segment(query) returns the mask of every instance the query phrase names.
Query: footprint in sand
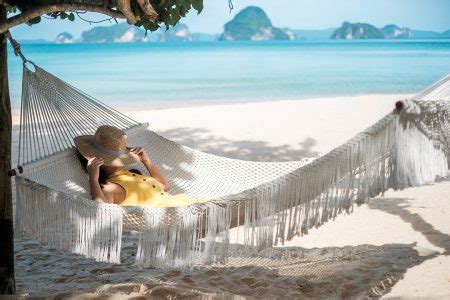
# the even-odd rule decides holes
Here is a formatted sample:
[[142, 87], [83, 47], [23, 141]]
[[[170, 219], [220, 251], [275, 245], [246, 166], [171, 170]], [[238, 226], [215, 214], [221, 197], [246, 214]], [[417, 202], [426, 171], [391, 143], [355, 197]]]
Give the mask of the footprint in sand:
[[[259, 281], [249, 286], [252, 287], [250, 288], [261, 290], [261, 288], [265, 288], [268, 286], [268, 283], [263, 281]], [[264, 290], [266, 289], [262, 289]]]
[[186, 277], [185, 275], [182, 279], [183, 282], [190, 284], [194, 284], [195, 282], [191, 277], [186, 275]]
[[166, 274], [166, 276], [171, 277], [176, 277], [180, 275], [181, 273], [181, 271], [175, 270], [170, 270], [172, 271], [168, 271]]
[[264, 275], [266, 276], [264, 277], [271, 279], [273, 279], [279, 277], [279, 275], [277, 274], [272, 273], [268, 273]]
[[98, 275], [109, 274], [119, 272], [125, 271], [122, 268], [118, 267], [108, 267], [110, 268], [95, 269], [90, 271], [91, 274]]
[[160, 287], [156, 287], [151, 290], [147, 293], [150, 296], [155, 298], [156, 299], [172, 299], [185, 298], [189, 298], [198, 297], [199, 295], [198, 293], [189, 291], [182, 290], [178, 290], [175, 288], [167, 287], [164, 286]]
[[205, 274], [210, 275], [217, 275], [218, 272], [215, 270], [209, 270], [205, 272], [207, 273]]
[[249, 286], [253, 285], [256, 281], [254, 278], [249, 277], [245, 277], [240, 280], [243, 283], [247, 284]]

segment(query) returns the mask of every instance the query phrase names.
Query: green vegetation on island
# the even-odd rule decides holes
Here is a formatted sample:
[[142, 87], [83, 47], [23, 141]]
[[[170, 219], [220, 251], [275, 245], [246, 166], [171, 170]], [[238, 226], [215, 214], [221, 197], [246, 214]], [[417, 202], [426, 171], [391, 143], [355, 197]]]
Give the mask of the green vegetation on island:
[[356, 23], [344, 22], [341, 27], [335, 30], [330, 39], [384, 39], [385, 37], [379, 29], [372, 25], [365, 23]]
[[231, 41], [236, 40], [250, 40], [254, 41], [263, 40], [288, 40], [293, 38], [287, 33], [281, 29], [273, 26], [267, 15], [261, 8], [254, 6], [249, 6], [241, 11], [229, 22], [224, 25], [224, 32], [220, 35], [219, 40]]
[[216, 36], [207, 34], [195, 33], [191, 33], [187, 25], [180, 23], [169, 29], [161, 28], [154, 32], [145, 32], [145, 30], [130, 25], [125, 22], [122, 23], [104, 27], [96, 27], [82, 33], [81, 36], [80, 42], [87, 43], [115, 43], [138, 42], [162, 42], [197, 41], [205, 41], [214, 40]]
[[233, 19], [224, 25], [224, 31], [219, 35], [203, 33], [192, 33], [186, 24], [179, 23], [167, 30], [165, 26], [153, 32], [148, 31], [128, 24], [126, 22], [109, 26], [99, 26], [83, 32], [80, 39], [76, 40], [67, 32], [62, 33], [56, 38], [55, 43], [71, 43], [76, 42], [93, 43], [152, 42], [203, 41], [213, 41], [217, 40], [224, 41], [246, 40], [251, 41], [286, 40], [316, 40], [339, 39], [450, 39], [450, 30], [442, 33], [431, 31], [416, 30], [391, 24], [378, 28], [370, 24], [344, 22], [339, 28], [321, 29], [302, 29], [280, 28], [274, 27], [264, 10], [255, 6], [249, 6], [237, 13]]
[[73, 36], [70, 33], [66, 32], [62, 32], [56, 37], [55, 42], [56, 43], [73, 43], [75, 41]]
[[341, 27], [335, 30], [331, 36], [331, 39], [446, 39], [450, 38], [450, 30], [442, 33], [431, 31], [413, 30], [406, 27], [402, 27], [392, 24], [387, 25], [381, 28], [377, 28], [371, 24], [363, 23], [356, 23], [344, 22]]
[[390, 39], [409, 39], [413, 37], [412, 32], [409, 28], [405, 27], [402, 28], [396, 25], [390, 24], [391, 25], [387, 25], [380, 29], [380, 31], [384, 36], [385, 38]]
[[141, 29], [134, 26], [131, 26], [125, 22], [117, 24], [110, 26], [101, 26], [95, 27], [87, 31], [82, 32], [80, 42], [95, 43], [127, 42], [134, 42], [143, 41], [145, 37], [145, 31]]

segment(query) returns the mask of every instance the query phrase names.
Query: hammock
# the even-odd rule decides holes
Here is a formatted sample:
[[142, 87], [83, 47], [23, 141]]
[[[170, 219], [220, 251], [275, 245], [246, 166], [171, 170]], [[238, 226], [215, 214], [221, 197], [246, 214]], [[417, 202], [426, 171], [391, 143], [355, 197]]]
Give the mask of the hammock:
[[[404, 109], [392, 112], [341, 146], [318, 158], [303, 158], [298, 161], [282, 162], [253, 162], [220, 157], [189, 148], [168, 140], [112, 108], [96, 100], [37, 66], [33, 72], [24, 65], [20, 123], [19, 151], [18, 158], [24, 172], [16, 177], [16, 234], [34, 238], [54, 248], [81, 254], [99, 261], [120, 263], [122, 229], [138, 230], [139, 236], [136, 264], [141, 267], [176, 268], [226, 261], [227, 257], [234, 255], [229, 242], [229, 228], [242, 225], [245, 238], [243, 248], [252, 251], [277, 245], [333, 218], [340, 212], [350, 212], [353, 203], [360, 203], [390, 188], [398, 189], [433, 182], [436, 176], [445, 176], [448, 169], [447, 159], [449, 148], [449, 114], [450, 76], [407, 103]], [[97, 127], [104, 124], [113, 125], [127, 131], [130, 145], [143, 146], [171, 182], [170, 194], [185, 193], [194, 198], [212, 198], [210, 202], [177, 208], [124, 207], [91, 201], [89, 191], [88, 177], [76, 157], [72, 139], [77, 135], [94, 133]], [[131, 166], [145, 172], [141, 165]]]

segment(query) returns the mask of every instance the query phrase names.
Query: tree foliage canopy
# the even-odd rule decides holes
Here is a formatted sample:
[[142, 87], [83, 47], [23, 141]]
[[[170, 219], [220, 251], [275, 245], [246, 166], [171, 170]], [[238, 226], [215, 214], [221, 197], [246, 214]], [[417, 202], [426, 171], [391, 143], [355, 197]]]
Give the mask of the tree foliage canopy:
[[177, 24], [181, 18], [185, 17], [192, 8], [199, 13], [203, 10], [203, 0], [4, 0], [0, 0], [0, 5], [6, 5], [10, 13], [17, 14], [8, 19], [6, 23], [0, 26], [0, 33], [5, 31], [12, 27], [22, 23], [35, 24], [40, 22], [42, 18], [63, 19], [73, 21], [78, 17], [85, 20], [81, 15], [87, 11], [102, 13], [110, 17], [106, 20], [124, 18], [131, 24], [149, 31], [156, 31], [163, 23], [167, 29]]

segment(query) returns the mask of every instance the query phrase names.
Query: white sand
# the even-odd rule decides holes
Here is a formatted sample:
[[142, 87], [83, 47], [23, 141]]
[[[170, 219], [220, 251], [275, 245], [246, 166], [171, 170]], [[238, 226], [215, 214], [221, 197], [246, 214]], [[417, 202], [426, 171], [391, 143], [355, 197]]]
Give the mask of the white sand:
[[[165, 297], [202, 295], [226, 297], [231, 295], [247, 297], [365, 297], [369, 296], [445, 298], [450, 296], [450, 223], [448, 219], [450, 211], [450, 180], [446, 179], [436, 184], [395, 192], [391, 191], [358, 207], [349, 215], [341, 215], [305, 236], [295, 238], [279, 248], [275, 256], [281, 256], [289, 251], [297, 257], [296, 262], [273, 265], [273, 260], [266, 258], [246, 258], [247, 266], [239, 266], [232, 260], [228, 265], [197, 269], [190, 272], [162, 272], [158, 270], [139, 270], [132, 265], [136, 238], [133, 233], [128, 233], [124, 245], [121, 265], [100, 264], [78, 256], [49, 249], [29, 240], [21, 238], [16, 239], [16, 269], [17, 285], [20, 292], [36, 295], [85, 291], [112, 293], [124, 293], [130, 296], [149, 295]], [[235, 104], [165, 109], [150, 111], [131, 112], [131, 116], [140, 121], [149, 122], [152, 129], [169, 138], [204, 151], [230, 157], [253, 160], [295, 160], [303, 156], [314, 156], [328, 151], [342, 143], [392, 110], [395, 100], [404, 99], [406, 95], [371, 95], [355, 97], [262, 103]]]

